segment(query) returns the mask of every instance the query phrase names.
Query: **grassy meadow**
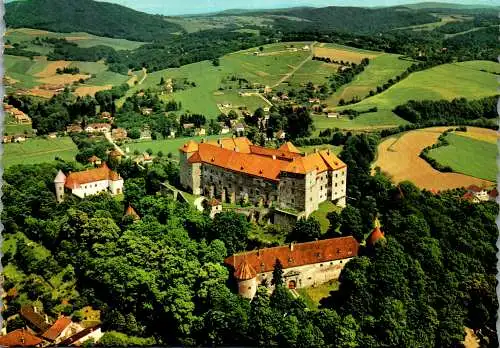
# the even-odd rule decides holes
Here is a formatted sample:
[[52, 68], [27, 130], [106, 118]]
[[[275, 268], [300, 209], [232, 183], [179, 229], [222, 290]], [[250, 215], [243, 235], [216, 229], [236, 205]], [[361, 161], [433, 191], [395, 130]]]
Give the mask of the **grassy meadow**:
[[497, 146], [496, 144], [467, 137], [452, 133], [447, 135], [446, 139], [448, 140], [449, 144], [430, 151], [429, 155], [441, 164], [450, 167], [456, 172], [495, 182], [497, 177], [497, 165], [496, 161], [497, 155]]
[[[336, 108], [337, 111], [348, 109], [363, 111], [377, 106], [378, 112], [363, 114], [352, 120], [345, 117], [338, 119], [328, 119], [324, 116], [317, 116], [314, 121], [317, 129], [331, 128], [338, 127], [344, 129], [359, 129], [373, 127], [389, 127], [407, 123], [392, 112], [395, 107], [411, 100], [437, 100], [444, 99], [449, 100], [460, 97], [471, 99], [478, 99], [496, 94], [497, 84], [495, 74], [477, 70], [481, 63], [475, 62], [468, 62], [465, 67], [460, 64], [446, 64], [415, 73], [381, 93], [355, 104]], [[492, 68], [492, 64], [485, 64], [485, 69]]]
[[2, 159], [4, 168], [19, 164], [33, 164], [53, 161], [57, 157], [69, 161], [73, 161], [78, 151], [76, 146], [68, 136], [54, 139], [32, 138], [23, 143], [12, 143], [4, 144], [4, 149]]

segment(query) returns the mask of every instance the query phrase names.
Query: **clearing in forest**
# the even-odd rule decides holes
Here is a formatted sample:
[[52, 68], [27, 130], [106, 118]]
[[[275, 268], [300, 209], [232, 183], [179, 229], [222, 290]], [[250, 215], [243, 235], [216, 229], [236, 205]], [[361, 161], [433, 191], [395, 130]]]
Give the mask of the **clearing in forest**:
[[[450, 189], [472, 185], [483, 186], [481, 185], [492, 186], [493, 182], [458, 173], [442, 173], [434, 169], [426, 161], [419, 157], [421, 151], [426, 147], [435, 144], [440, 136], [448, 127], [435, 127], [411, 131], [403, 134], [399, 137], [391, 137], [384, 140], [378, 147], [378, 157], [373, 166], [374, 167], [380, 167], [382, 172], [386, 174], [396, 183], [408, 180], [412, 182], [418, 187], [428, 189], [443, 190]], [[478, 132], [477, 128], [473, 127], [466, 127], [470, 133]]]

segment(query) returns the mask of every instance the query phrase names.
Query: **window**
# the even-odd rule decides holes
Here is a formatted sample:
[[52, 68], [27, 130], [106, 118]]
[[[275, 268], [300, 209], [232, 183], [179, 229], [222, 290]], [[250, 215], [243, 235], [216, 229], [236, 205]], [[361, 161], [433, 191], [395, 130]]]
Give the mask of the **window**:
[[313, 277], [308, 277], [308, 280], [311, 280], [312, 278]]
[[250, 287], [252, 286], [248, 287], [248, 291], [249, 290], [253, 289]]
[[294, 203], [294, 199], [292, 199], [291, 202]]
[[310, 199], [311, 203], [312, 201], [312, 196]]
[[342, 262], [344, 261], [340, 260], [340, 264], [344, 263]]
[[338, 177], [338, 173], [336, 173], [335, 175], [336, 179]]
[[344, 184], [344, 180], [342, 180], [341, 183]]
[[333, 265], [333, 262], [330, 262], [330, 265]]
[[323, 267], [323, 264], [320, 264], [320, 267]]
[[335, 183], [335, 187], [339, 186], [338, 185], [338, 183]]
[[96, 187], [99, 185], [95, 184], [95, 188]]

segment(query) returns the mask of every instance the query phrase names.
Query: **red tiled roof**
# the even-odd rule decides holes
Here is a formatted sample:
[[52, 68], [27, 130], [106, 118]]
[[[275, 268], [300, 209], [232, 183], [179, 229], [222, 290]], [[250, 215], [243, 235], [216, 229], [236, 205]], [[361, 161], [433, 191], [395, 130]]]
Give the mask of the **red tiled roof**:
[[239, 280], [248, 280], [253, 278], [256, 277], [257, 273], [253, 267], [248, 263], [246, 259], [243, 259], [243, 260], [234, 273], [235, 278]]
[[498, 192], [497, 189], [494, 189], [489, 192], [489, 196], [492, 198], [496, 198], [498, 196]]
[[24, 318], [34, 326], [38, 331], [43, 332], [44, 332], [50, 328], [50, 326], [45, 320], [44, 316], [43, 316], [39, 313], [37, 313], [34, 311], [32, 306], [22, 306], [20, 312], [21, 316]]
[[477, 193], [482, 191], [480, 187], [479, 189], [479, 187], [475, 185], [472, 185], [468, 187], [468, 190], [473, 192]]
[[80, 172], [69, 173], [66, 179], [65, 186], [70, 189], [78, 188], [80, 185], [103, 180], [109, 180], [116, 181], [120, 179], [119, 174], [113, 171], [111, 171], [104, 161], [101, 167]]
[[31, 347], [39, 345], [42, 343], [42, 339], [39, 338], [33, 335], [25, 329], [18, 329], [11, 332], [4, 336], [0, 336], [0, 346], [13, 347], [17, 347], [21, 346], [26, 347]]
[[351, 236], [343, 237], [316, 241], [304, 243], [298, 243], [293, 245], [293, 251], [291, 246], [282, 246], [271, 248], [257, 250], [233, 255], [224, 260], [225, 263], [232, 266], [238, 271], [241, 265], [244, 261], [255, 270], [259, 273], [268, 272], [273, 270], [276, 259], [279, 259], [284, 269], [294, 267], [348, 258], [357, 256], [359, 247], [358, 242]]
[[59, 346], [68, 346], [81, 339], [85, 337], [101, 327], [101, 325], [100, 324], [93, 327], [87, 328], [66, 339], [59, 343]]
[[190, 141], [184, 144], [180, 149], [182, 151], [186, 153], [190, 153], [193, 152], [198, 151], [198, 143], [197, 143], [192, 140], [190, 140]]
[[216, 140], [211, 140], [207, 141], [207, 143], [221, 147], [225, 149], [231, 150], [235, 150], [235, 148], [238, 148], [239, 152], [244, 153], [250, 153], [250, 145], [252, 145], [252, 143], [245, 137], [238, 137], [236, 138], [224, 138]]
[[298, 157], [301, 157], [300, 153], [296, 153], [281, 149], [275, 149], [258, 146], [252, 145], [250, 145], [250, 152], [253, 154], [257, 155], [270, 157], [275, 156], [278, 158], [291, 160]]
[[224, 168], [230, 170], [275, 181], [279, 181], [279, 174], [290, 162], [278, 159], [275, 160], [269, 157], [252, 155], [248, 153], [243, 153], [225, 149], [217, 146], [205, 143], [203, 143], [198, 145], [198, 152], [192, 156], [188, 161], [190, 163], [196, 163], [201, 162]]
[[471, 201], [475, 198], [473, 194], [474, 193], [469, 192], [465, 193], [462, 197], [462, 199], [466, 200]]
[[278, 150], [290, 152], [299, 154], [301, 153], [291, 142], [287, 142], [280, 146]]
[[89, 164], [90, 163], [94, 163], [101, 160], [101, 159], [94, 155], [92, 156], [88, 159]]
[[131, 216], [136, 220], [140, 218], [136, 211], [135, 211], [131, 205], [129, 205], [125, 213], [125, 216]]
[[378, 226], [371, 232], [371, 233], [368, 238], [366, 243], [373, 246], [379, 240], [383, 238], [385, 238], [384, 234]]
[[72, 322], [71, 318], [66, 316], [62, 316], [45, 332], [42, 335], [42, 337], [50, 341], [53, 341], [57, 339], [64, 329], [66, 329]]

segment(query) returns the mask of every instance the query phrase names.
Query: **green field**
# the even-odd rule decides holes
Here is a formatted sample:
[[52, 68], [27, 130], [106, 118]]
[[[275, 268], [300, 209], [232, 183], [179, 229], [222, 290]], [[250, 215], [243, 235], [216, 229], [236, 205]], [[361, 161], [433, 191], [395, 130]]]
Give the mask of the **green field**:
[[[332, 128], [337, 127], [344, 129], [356, 129], [374, 127], [388, 127], [408, 123], [391, 112], [395, 107], [411, 100], [437, 100], [444, 99], [449, 100], [460, 97], [471, 99], [477, 99], [496, 94], [497, 85], [496, 75], [476, 70], [480, 63], [469, 62], [475, 69], [466, 68], [458, 64], [446, 64], [412, 74], [407, 78], [393, 86], [384, 92], [363, 100], [356, 104], [336, 108], [337, 111], [348, 109], [363, 111], [377, 106], [378, 112], [363, 114], [350, 121], [348, 118], [334, 119], [328, 119], [322, 115], [315, 118], [316, 129]], [[491, 68], [491, 64], [484, 64], [486, 68]]]
[[241, 106], [246, 106], [250, 112], [254, 112], [258, 108], [263, 108], [271, 106], [266, 103], [263, 99], [255, 95], [242, 97], [243, 96], [239, 96], [238, 92], [234, 90], [230, 91], [224, 91], [222, 95], [218, 94], [214, 96], [215, 101], [219, 104], [231, 104], [233, 108], [237, 108]]
[[449, 141], [449, 146], [444, 146], [434, 149], [429, 152], [430, 156], [443, 165], [449, 166], [456, 172], [487, 180], [492, 181], [496, 181], [497, 175], [497, 145], [495, 144], [454, 134], [449, 134], [445, 137]]
[[85, 85], [97, 86], [114, 85], [112, 86], [120, 85], [126, 82], [131, 77], [124, 75], [107, 70], [96, 74], [96, 77], [90, 79], [85, 82]]
[[297, 70], [289, 80], [291, 86], [297, 88], [310, 82], [316, 85], [328, 84], [328, 77], [334, 74], [336, 74], [339, 67], [339, 65], [335, 64], [327, 63], [315, 60], [311, 60], [306, 63], [298, 70]]
[[382, 54], [372, 59], [369, 64], [362, 73], [358, 74], [351, 83], [341, 88], [329, 98], [325, 101], [330, 105], [337, 105], [340, 99], [347, 101], [351, 100], [353, 97], [364, 98], [369, 95], [371, 90], [376, 90], [377, 86], [381, 86], [386, 83], [389, 79], [394, 78], [404, 72], [412, 63], [412, 61], [408, 60], [399, 59], [400, 56], [392, 54]]
[[[299, 64], [307, 58], [310, 53], [301, 51], [295, 52], [285, 51], [285, 44], [264, 45], [264, 54], [272, 53], [268, 56], [255, 56], [251, 53], [259, 49], [254, 49], [232, 53], [221, 58], [219, 67], [215, 67], [209, 60], [183, 66], [179, 68], [162, 70], [148, 74], [143, 83], [130, 89], [127, 94], [129, 96], [138, 91], [150, 88], [157, 89], [161, 78], [185, 78], [196, 83], [196, 87], [189, 88], [185, 90], [175, 92], [170, 95], [163, 95], [164, 100], [174, 100], [182, 103], [183, 112], [200, 113], [210, 118], [216, 118], [220, 113], [217, 104], [227, 98], [236, 99], [236, 103], [243, 102], [252, 111], [252, 107], [266, 106], [254, 97], [239, 97], [234, 90], [224, 90], [225, 96], [216, 95], [223, 79], [233, 75], [246, 79], [251, 83], [270, 85], [276, 84], [284, 75], [292, 71], [294, 66]], [[305, 43], [294, 43], [299, 47], [303, 47]]]
[[39, 84], [38, 79], [33, 75], [43, 70], [47, 63], [44, 61], [38, 61], [32, 60], [26, 57], [21, 57], [8, 55], [4, 55], [4, 63], [5, 75], [17, 81], [15, 86], [21, 88], [31, 88]]
[[490, 61], [468, 61], [464, 62], [459, 62], [454, 64], [460, 67], [478, 71], [484, 70], [491, 73], [496, 73], [500, 74], [500, 64], [496, 62]]
[[77, 147], [69, 137], [63, 137], [55, 139], [49, 139], [37, 138], [29, 139], [23, 143], [12, 143], [4, 144], [4, 151], [2, 160], [4, 167], [7, 167], [18, 164], [31, 164], [54, 161], [56, 157], [69, 161], [73, 161], [77, 152]]
[[139, 42], [127, 40], [96, 36], [91, 34], [81, 32], [63, 33], [58, 33], [40, 30], [24, 28], [17, 29], [8, 29], [5, 35], [5, 40], [10, 40], [11, 44], [18, 43], [23, 43], [28, 46], [26, 49], [46, 54], [53, 49], [49, 47], [31, 44], [31, 41], [38, 37], [42, 38], [46, 37], [53, 38], [66, 38], [68, 41], [76, 43], [80, 47], [86, 48], [99, 45], [103, 45], [111, 47], [117, 50], [133, 50], [143, 45], [143, 42]]
[[314, 211], [312, 214], [313, 218], [314, 217], [319, 221], [321, 228], [322, 233], [326, 233], [329, 228], [330, 224], [328, 219], [326, 217], [328, 213], [332, 211], [336, 211], [340, 214], [341, 208], [337, 207], [333, 202], [327, 200], [327, 201], [324, 202], [320, 204], [318, 210]]
[[331, 281], [324, 284], [319, 285], [315, 287], [303, 288], [297, 289], [297, 291], [305, 301], [307, 306], [311, 309], [317, 309], [320, 304], [321, 300], [330, 296], [330, 292], [339, 290], [339, 281]]
[[155, 155], [158, 151], [162, 151], [166, 157], [167, 153], [171, 153], [174, 158], [178, 159], [178, 150], [186, 143], [191, 140], [198, 142], [202, 139], [215, 139], [222, 138], [230, 136], [220, 136], [216, 135], [214, 136], [198, 137], [180, 138], [160, 140], [141, 141], [130, 143], [125, 144], [121, 147], [125, 150], [127, 147], [129, 150], [129, 154], [133, 154], [136, 149], [141, 153], [145, 152], [146, 150], [151, 149]]

